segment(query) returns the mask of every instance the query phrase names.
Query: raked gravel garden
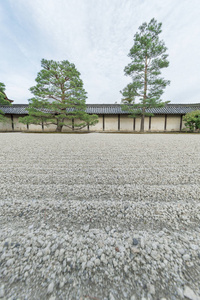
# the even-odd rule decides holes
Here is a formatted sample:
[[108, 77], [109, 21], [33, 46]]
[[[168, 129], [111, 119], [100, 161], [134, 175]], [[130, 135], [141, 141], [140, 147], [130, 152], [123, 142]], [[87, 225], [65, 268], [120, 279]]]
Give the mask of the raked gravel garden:
[[136, 300], [168, 300], [183, 299], [200, 300], [200, 134], [113, 134], [101, 133], [79, 134], [52, 134], [0, 133], [0, 299], [21, 300], [38, 300], [42, 299], [59, 300], [119, 300], [123, 299]]

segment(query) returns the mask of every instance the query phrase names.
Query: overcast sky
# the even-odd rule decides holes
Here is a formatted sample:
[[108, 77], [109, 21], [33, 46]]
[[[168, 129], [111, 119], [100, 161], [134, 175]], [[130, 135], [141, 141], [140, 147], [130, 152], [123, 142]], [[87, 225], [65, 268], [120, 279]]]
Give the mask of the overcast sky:
[[163, 73], [165, 79], [171, 80], [171, 85], [167, 87], [163, 96], [163, 100], [169, 100], [173, 103], [200, 103], [200, 0], [194, 0], [63, 0], [0, 0], [0, 81], [6, 85], [6, 92], [8, 97], [16, 103], [28, 103], [28, 99], [32, 97], [29, 88], [35, 85], [35, 79], [41, 68], [41, 59], [68, 60], [76, 65], [81, 74], [85, 89], [88, 93], [87, 103], [120, 103], [121, 95], [119, 91], [123, 89], [131, 79], [124, 76], [124, 67], [131, 61], [127, 56], [133, 44], [133, 36], [138, 31], [138, 27], [144, 22], [149, 22], [153, 17], [163, 24], [161, 37], [165, 42], [168, 50], [170, 65]]

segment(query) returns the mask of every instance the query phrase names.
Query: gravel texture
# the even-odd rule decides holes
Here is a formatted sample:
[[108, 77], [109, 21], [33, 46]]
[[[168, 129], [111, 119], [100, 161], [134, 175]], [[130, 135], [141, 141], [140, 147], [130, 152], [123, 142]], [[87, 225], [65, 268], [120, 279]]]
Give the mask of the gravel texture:
[[185, 299], [200, 300], [200, 135], [184, 134], [103, 134], [99, 133], [83, 134], [44, 134], [0, 133], [0, 295], [0, 299], [44, 299], [113, 300], [128, 299], [132, 300], [147, 299], [166, 300]]

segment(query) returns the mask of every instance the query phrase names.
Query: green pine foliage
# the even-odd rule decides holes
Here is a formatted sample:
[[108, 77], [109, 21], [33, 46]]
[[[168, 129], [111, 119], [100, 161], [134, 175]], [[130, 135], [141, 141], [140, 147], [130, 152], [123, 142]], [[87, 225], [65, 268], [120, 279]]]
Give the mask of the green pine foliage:
[[144, 131], [144, 117], [152, 115], [145, 111], [149, 108], [163, 107], [167, 102], [162, 102], [161, 97], [166, 87], [171, 82], [161, 77], [161, 69], [168, 67], [169, 63], [167, 59], [168, 55], [166, 53], [167, 49], [163, 41], [159, 39], [159, 35], [161, 32], [162, 23], [158, 23], [154, 18], [148, 23], [150, 24], [144, 23], [139, 27], [139, 32], [136, 33], [134, 37], [134, 44], [128, 55], [132, 61], [126, 66], [124, 70], [126, 76], [131, 76], [132, 80], [121, 92], [122, 96], [122, 109], [128, 111], [131, 117], [141, 117], [141, 131]]
[[[6, 99], [5, 88], [5, 84], [1, 82], [0, 83], [0, 105], [11, 105], [9, 101]], [[0, 122], [5, 122], [9, 120], [4, 116], [4, 113], [1, 109], [0, 111]]]
[[41, 124], [43, 125], [56, 124], [56, 131], [61, 132], [64, 125], [65, 126], [72, 129], [80, 129], [89, 126], [95, 125], [98, 121], [98, 116], [94, 115], [88, 115], [86, 112], [86, 102], [87, 94], [83, 87], [83, 82], [80, 78], [80, 74], [76, 68], [75, 65], [66, 60], [59, 62], [51, 60], [42, 59], [41, 63], [42, 69], [37, 75], [36, 80], [36, 85], [30, 88], [35, 97], [29, 100], [30, 105], [28, 109], [29, 113], [28, 117], [21, 118], [20, 121], [26, 124]]
[[29, 100], [29, 106], [27, 110], [28, 110], [28, 116], [22, 117], [19, 118], [19, 122], [28, 125], [33, 124], [42, 126], [42, 130], [44, 130], [44, 125], [47, 125], [48, 120], [52, 118], [51, 113], [48, 113], [44, 108], [46, 104], [46, 101], [35, 99], [37, 98], [33, 98]]
[[185, 123], [186, 129], [187, 127], [190, 131], [199, 130], [200, 130], [200, 110], [195, 110], [197, 111], [193, 111], [186, 114], [183, 118], [183, 120]]

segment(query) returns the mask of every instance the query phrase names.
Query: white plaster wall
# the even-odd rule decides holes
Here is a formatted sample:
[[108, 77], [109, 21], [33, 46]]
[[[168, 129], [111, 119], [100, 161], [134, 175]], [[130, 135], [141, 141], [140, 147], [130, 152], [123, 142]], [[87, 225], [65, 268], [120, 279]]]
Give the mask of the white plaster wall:
[[[75, 131], [88, 131], [88, 129], [87, 125], [81, 129], [77, 129], [77, 127], [73, 127], [75, 128]], [[77, 119], [75, 119], [74, 122], [74, 124], [78, 124], [77, 125], [82, 123], [82, 121]], [[68, 127], [68, 132], [70, 130]]]
[[[94, 126], [90, 126], [89, 129], [91, 131], [102, 131], [103, 129], [103, 123], [102, 121], [103, 119], [100, 115], [99, 119], [99, 123], [98, 123]], [[88, 129], [87, 125], [81, 129], [76, 129], [76, 126], [75, 128], [74, 126], [75, 130], [73, 131], [84, 131], [83, 132], [87, 131], [88, 133]], [[63, 132], [68, 132], [73, 130], [67, 127], [63, 127], [62, 133]], [[83, 122], [77, 119], [75, 119], [74, 122], [74, 124], [79, 124]], [[70, 122], [71, 121], [67, 122], [70, 123]]]
[[144, 129], [145, 131], [149, 131], [149, 117], [145, 117], [144, 125]]
[[89, 131], [103, 131], [103, 118], [101, 117], [98, 118], [98, 123], [92, 126], [89, 126]]
[[181, 119], [180, 115], [167, 115], [167, 122], [166, 131], [180, 131], [180, 117]]
[[151, 117], [151, 131], [164, 131], [165, 121], [165, 116], [160, 116], [154, 115], [156, 116]]
[[[180, 123], [181, 115], [167, 115], [167, 124], [166, 131], [180, 131]], [[118, 115], [104, 115], [105, 127], [105, 131], [118, 131]], [[151, 117], [151, 131], [164, 131], [165, 116], [159, 116], [155, 115], [157, 116]], [[128, 131], [133, 132], [133, 119], [128, 117], [127, 115], [120, 115], [120, 131]], [[21, 123], [19, 123], [18, 118], [21, 116], [13, 115], [14, 127], [14, 131], [20, 131], [27, 130], [27, 126]], [[12, 123], [10, 115], [7, 115], [8, 121], [7, 123], [0, 123], [0, 131], [12, 131]], [[99, 117], [99, 122], [94, 126], [90, 126], [90, 131], [103, 131], [103, 117], [101, 114]], [[40, 132], [42, 131], [42, 125], [37, 125], [29, 124], [29, 131], [33, 131]], [[48, 126], [44, 126], [44, 132], [55, 132], [57, 126], [52, 124]], [[135, 118], [135, 131], [140, 131], [141, 118]], [[145, 117], [145, 131], [149, 131], [149, 117]], [[62, 132], [68, 132], [72, 130], [64, 126]], [[186, 128], [182, 120], [182, 129]], [[88, 131], [87, 126], [81, 130]]]
[[19, 122], [18, 119], [19, 121], [19, 117], [23, 117], [25, 116], [17, 115], [13, 115], [14, 129], [14, 131], [22, 131], [27, 130], [27, 125]]
[[[68, 126], [63, 126], [62, 131], [63, 132], [72, 132], [72, 128], [66, 127]], [[69, 124], [67, 125], [72, 126], [72, 120], [65, 120], [65, 124]], [[55, 128], [54, 131], [55, 131], [57, 126], [55, 125], [54, 124]], [[78, 121], [73, 121], [76, 122]]]
[[[72, 132], [73, 130], [68, 127], [65, 126], [62, 128], [62, 132]], [[56, 131], [56, 125], [55, 128], [53, 131]]]
[[118, 115], [105, 115], [104, 119], [105, 125], [105, 131], [118, 131]]
[[[44, 125], [44, 132], [55, 132], [57, 126], [53, 124], [48, 124], [50, 125]], [[42, 125], [41, 127], [41, 132], [42, 130]]]
[[[135, 131], [140, 131], [141, 125], [141, 118], [136, 118], [135, 123]], [[144, 124], [144, 130], [147, 131], [149, 130], [149, 117], [145, 117]]]
[[[133, 118], [129, 118], [128, 116], [122, 115], [120, 117], [120, 130], [123, 131], [134, 131], [133, 128], [133, 122], [134, 122]], [[135, 131], [140, 131], [141, 125], [141, 118], [135, 118]], [[144, 130], [147, 131], [149, 130], [149, 117], [145, 117], [144, 126]]]
[[93, 126], [90, 126], [90, 131], [103, 131], [103, 116], [101, 115], [100, 114], [98, 118], [99, 122]]
[[136, 118], [135, 121], [135, 131], [140, 131], [141, 123], [141, 118]]
[[33, 131], [40, 132], [42, 131], [42, 127], [43, 126], [39, 125], [30, 124], [29, 127], [29, 131]]
[[12, 126], [11, 117], [10, 116], [6, 116], [7, 118], [7, 122], [0, 122], [0, 131], [4, 131], [2, 132], [7, 131], [12, 131]]
[[120, 131], [133, 131], [133, 125], [134, 119], [129, 117], [126, 115], [120, 115]]

